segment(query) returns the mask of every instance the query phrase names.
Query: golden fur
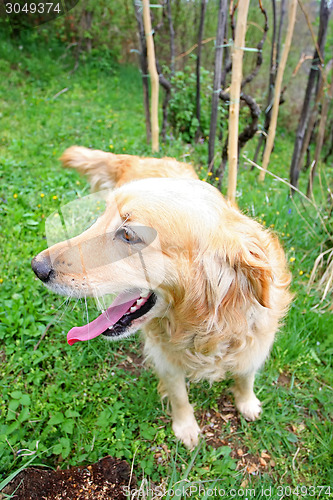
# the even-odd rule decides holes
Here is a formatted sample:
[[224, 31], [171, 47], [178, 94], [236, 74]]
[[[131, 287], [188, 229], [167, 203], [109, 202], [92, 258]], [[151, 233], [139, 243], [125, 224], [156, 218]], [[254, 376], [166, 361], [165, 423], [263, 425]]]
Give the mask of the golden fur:
[[[50, 288], [58, 292], [80, 296], [91, 295], [94, 289], [104, 293], [119, 293], [130, 286], [144, 287], [139, 270], [138, 255], [132, 255], [124, 260], [113, 260], [111, 278], [107, 277], [103, 265], [104, 259], [117, 250], [117, 242], [111, 245], [101, 238], [93, 253], [90, 247], [83, 257], [85, 244], [126, 220], [130, 224], [139, 224], [156, 229], [159, 239], [159, 247], [153, 241], [149, 255], [149, 264], [155, 275], [161, 272], [157, 253], [162, 251], [164, 266], [163, 273], [155, 291], [158, 297], [157, 304], [138, 326], [143, 330], [146, 357], [153, 363], [160, 380], [159, 390], [171, 401], [174, 434], [191, 448], [197, 444], [200, 431], [186, 392], [185, 377], [194, 380], [207, 379], [212, 382], [223, 379], [228, 372], [235, 379], [234, 394], [237, 407], [248, 420], [254, 420], [261, 412], [260, 402], [253, 393], [254, 375], [268, 356], [275, 334], [291, 300], [288, 290], [290, 279], [283, 250], [275, 236], [227, 202], [215, 188], [199, 180], [191, 166], [170, 158], [152, 159], [94, 151], [75, 146], [68, 149], [61, 158], [65, 166], [72, 167], [87, 175], [94, 190], [113, 187], [117, 187], [105, 213], [91, 228], [72, 240], [70, 246], [65, 242], [54, 246], [40, 254], [37, 259], [51, 258], [55, 275]], [[80, 248], [80, 260], [99, 259], [99, 267], [90, 273], [90, 284], [85, 283], [85, 267], [78, 265], [77, 248]]]

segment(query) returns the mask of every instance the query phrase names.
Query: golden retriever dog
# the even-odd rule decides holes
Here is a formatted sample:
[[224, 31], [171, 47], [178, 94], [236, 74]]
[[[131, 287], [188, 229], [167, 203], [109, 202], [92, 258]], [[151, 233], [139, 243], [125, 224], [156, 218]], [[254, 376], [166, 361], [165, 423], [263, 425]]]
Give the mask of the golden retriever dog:
[[190, 450], [197, 445], [200, 431], [187, 395], [186, 378], [192, 381], [206, 379], [211, 382], [218, 381], [230, 375], [234, 380], [233, 392], [237, 408], [246, 420], [254, 420], [261, 414], [261, 405], [253, 390], [255, 374], [268, 356], [281, 320], [287, 311], [291, 298], [289, 291], [290, 277], [284, 253], [276, 237], [257, 222], [242, 214], [237, 207], [226, 201], [216, 188], [199, 180], [191, 166], [169, 158], [157, 159], [107, 153], [74, 146], [62, 155], [63, 164], [87, 175], [94, 191], [113, 187], [105, 211], [90, 228], [72, 239], [56, 244], [37, 255], [32, 262], [33, 270], [49, 289], [62, 294], [77, 297], [116, 295], [115, 301], [91, 323], [71, 329], [67, 336], [69, 344], [91, 339], [101, 334], [112, 340], [127, 337], [138, 330], [142, 331], [146, 358], [154, 365], [159, 381], [159, 390], [162, 396], [167, 396], [171, 405], [172, 427], [175, 434]]

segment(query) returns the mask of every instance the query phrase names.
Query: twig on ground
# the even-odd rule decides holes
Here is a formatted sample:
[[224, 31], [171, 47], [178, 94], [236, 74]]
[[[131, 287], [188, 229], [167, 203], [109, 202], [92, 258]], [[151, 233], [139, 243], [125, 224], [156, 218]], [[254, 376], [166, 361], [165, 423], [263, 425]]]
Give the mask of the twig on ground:
[[[42, 342], [51, 326], [53, 326], [55, 322], [55, 320], [51, 321], [53, 322], [48, 323], [48, 324], [45, 329], [39, 340], [35, 345], [34, 348], [34, 350], [35, 352], [38, 348], [41, 342]], [[57, 315], [55, 319], [57, 319], [58, 316]]]
[[70, 88], [65, 88], [63, 89], [57, 93], [53, 96], [53, 99], [55, 99], [62, 94], [68, 91], [69, 89]]
[[300, 450], [300, 448], [299, 446], [292, 460], [292, 467], [294, 471], [295, 469], [295, 461], [298, 454]]

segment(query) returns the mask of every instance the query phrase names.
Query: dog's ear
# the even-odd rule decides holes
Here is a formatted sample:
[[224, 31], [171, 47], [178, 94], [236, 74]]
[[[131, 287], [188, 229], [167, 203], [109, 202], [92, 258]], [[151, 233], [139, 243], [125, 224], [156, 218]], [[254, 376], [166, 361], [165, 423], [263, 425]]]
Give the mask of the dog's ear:
[[219, 307], [236, 311], [240, 311], [247, 304], [257, 302], [264, 307], [270, 307], [270, 302], [269, 291], [272, 280], [272, 269], [267, 256], [265, 249], [262, 244], [258, 239], [253, 237], [243, 240], [239, 239], [225, 244], [212, 255], [207, 252], [203, 257], [202, 262], [204, 275], [206, 280], [205, 285], [205, 289], [206, 299], [216, 311]]
[[244, 293], [248, 294], [247, 298], [250, 300], [255, 299], [261, 306], [269, 308], [270, 306], [270, 302], [269, 291], [273, 276], [270, 262], [269, 262], [267, 254], [261, 243], [258, 239], [252, 238], [251, 239], [242, 243], [240, 250], [236, 257], [234, 264], [237, 276], [246, 280], [246, 284], [244, 287]]

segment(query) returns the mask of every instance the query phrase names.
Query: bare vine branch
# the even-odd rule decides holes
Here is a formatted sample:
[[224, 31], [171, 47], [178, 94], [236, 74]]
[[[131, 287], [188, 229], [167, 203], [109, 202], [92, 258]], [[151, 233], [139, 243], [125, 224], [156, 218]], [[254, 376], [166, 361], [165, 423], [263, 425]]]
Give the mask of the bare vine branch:
[[242, 89], [246, 86], [245, 85], [252, 81], [258, 73], [263, 61], [262, 50], [265, 41], [267, 36], [268, 29], [269, 29], [267, 12], [266, 11], [263, 6], [261, 0], [259, 0], [259, 6], [261, 11], [264, 16], [265, 24], [263, 30], [263, 35], [261, 39], [257, 45], [257, 58], [256, 65], [252, 71], [248, 76], [244, 78], [241, 85], [241, 89]]

